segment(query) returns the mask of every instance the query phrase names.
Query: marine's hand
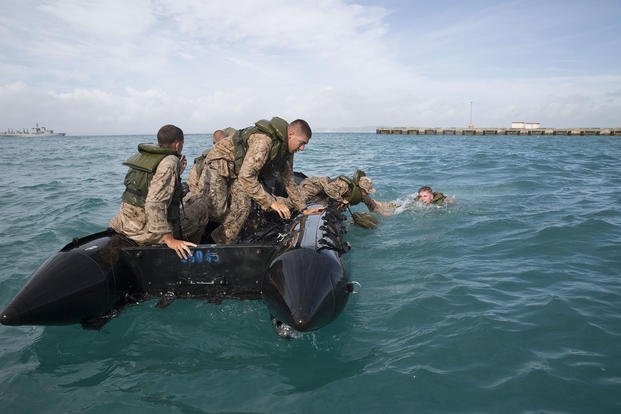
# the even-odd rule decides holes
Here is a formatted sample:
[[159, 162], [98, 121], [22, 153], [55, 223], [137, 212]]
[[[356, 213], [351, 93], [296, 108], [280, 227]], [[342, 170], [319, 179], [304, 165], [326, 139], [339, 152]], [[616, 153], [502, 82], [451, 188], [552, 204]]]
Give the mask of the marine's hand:
[[170, 249], [174, 250], [179, 257], [186, 260], [188, 256], [192, 256], [191, 252], [190, 247], [196, 247], [196, 244], [187, 241], [179, 240], [174, 238], [171, 233], [168, 233], [163, 236], [162, 240]]
[[312, 208], [308, 208], [303, 211], [303, 214], [306, 215], [311, 215], [318, 214], [325, 210], [325, 207], [314, 207]]
[[379, 212], [384, 216], [390, 216], [394, 214], [394, 210], [400, 206], [400, 204], [393, 202], [385, 203], [387, 202], [380, 202], [376, 201], [376, 204], [380, 207]]
[[271, 203], [270, 208], [278, 213], [281, 218], [284, 218], [289, 219], [291, 215], [290, 210], [284, 203], [278, 201]]

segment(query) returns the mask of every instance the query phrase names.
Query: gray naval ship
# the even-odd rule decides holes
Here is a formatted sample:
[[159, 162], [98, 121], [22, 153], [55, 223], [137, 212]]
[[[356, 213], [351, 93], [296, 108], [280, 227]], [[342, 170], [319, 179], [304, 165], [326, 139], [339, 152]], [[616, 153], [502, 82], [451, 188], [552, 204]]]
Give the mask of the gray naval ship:
[[63, 132], [56, 132], [43, 126], [35, 125], [37, 126], [32, 128], [26, 129], [8, 129], [5, 131], [0, 131], [0, 137], [25, 137], [23, 138], [32, 137], [45, 137], [64, 136], [67, 134]]

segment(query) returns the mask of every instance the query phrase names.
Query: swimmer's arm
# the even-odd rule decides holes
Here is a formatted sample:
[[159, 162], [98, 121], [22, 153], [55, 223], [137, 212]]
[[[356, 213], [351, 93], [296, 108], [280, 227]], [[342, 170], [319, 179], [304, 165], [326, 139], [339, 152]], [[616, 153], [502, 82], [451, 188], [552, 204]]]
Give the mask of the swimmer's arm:
[[379, 213], [385, 216], [389, 216], [393, 214], [395, 209], [401, 205], [393, 202], [388, 203], [374, 200], [370, 197], [364, 197], [363, 200], [367, 206], [370, 211]]

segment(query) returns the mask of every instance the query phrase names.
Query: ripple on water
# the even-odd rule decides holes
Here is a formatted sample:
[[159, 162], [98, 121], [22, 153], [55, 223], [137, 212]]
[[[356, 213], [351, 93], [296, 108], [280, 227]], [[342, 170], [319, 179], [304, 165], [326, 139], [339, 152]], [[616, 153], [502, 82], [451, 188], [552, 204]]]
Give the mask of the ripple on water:
[[[99, 331], [85, 331], [80, 326], [48, 327], [1, 327], [0, 332], [0, 393], [5, 411], [22, 412], [320, 412], [328, 406], [339, 412], [619, 412], [618, 389], [621, 382], [619, 248], [621, 242], [620, 139], [599, 137], [486, 137], [378, 136], [374, 134], [317, 134], [307, 151], [296, 155], [296, 169], [315, 175], [351, 174], [359, 166], [375, 180], [379, 200], [396, 200], [403, 205], [374, 231], [352, 226], [347, 237], [353, 248], [347, 256], [351, 277], [363, 285], [334, 323], [293, 341], [282, 340], [273, 334], [267, 309], [261, 301], [227, 301], [218, 306], [197, 300], [178, 300], [165, 309], [154, 309], [155, 300], [127, 308]], [[0, 177], [2, 220], [0, 224], [0, 302], [6, 303], [17, 293], [34, 269], [74, 237], [102, 230], [118, 209], [126, 168], [121, 164], [140, 142], [154, 141], [152, 136], [80, 137], [66, 141], [37, 139], [36, 147], [18, 145], [0, 155], [0, 163], [14, 173]], [[420, 206], [412, 200], [422, 184], [456, 197], [456, 204], [442, 208]], [[184, 151], [189, 159], [203, 151], [208, 135], [187, 136]]]

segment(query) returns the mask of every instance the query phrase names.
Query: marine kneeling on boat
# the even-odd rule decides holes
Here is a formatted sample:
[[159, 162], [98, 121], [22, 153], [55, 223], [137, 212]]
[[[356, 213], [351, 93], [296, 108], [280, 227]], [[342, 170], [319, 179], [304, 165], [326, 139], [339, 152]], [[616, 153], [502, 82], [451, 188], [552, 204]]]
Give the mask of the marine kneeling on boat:
[[141, 245], [165, 244], [176, 252], [179, 257], [185, 259], [192, 254], [190, 248], [196, 246], [208, 221], [207, 204], [199, 202], [187, 202], [181, 210], [183, 194], [180, 177], [185, 167], [185, 157], [181, 157], [184, 141], [183, 130], [173, 125], [164, 125], [158, 132], [157, 137], [158, 145], [142, 144], [138, 145], [138, 152], [123, 163], [130, 168], [124, 180], [126, 188], [123, 194], [119, 213], [111, 220], [109, 226], [114, 230]]
[[[291, 207], [301, 212], [305, 210], [306, 204], [300, 195], [294, 179], [293, 168], [293, 154], [304, 149], [313, 134], [306, 120], [298, 119], [290, 123], [280, 117], [274, 117], [270, 120], [259, 120], [254, 125], [234, 132], [226, 128], [229, 134], [219, 141], [200, 159], [195, 162], [196, 173], [191, 173], [189, 185], [191, 189], [185, 199], [200, 198], [208, 205], [210, 219], [221, 224], [211, 233], [211, 237], [216, 243], [231, 244], [235, 242], [251, 211], [253, 200], [263, 211], [275, 211], [282, 218], [290, 219], [291, 215]], [[278, 175], [288, 198], [283, 199], [266, 190], [263, 184], [266, 178]], [[192, 182], [198, 177], [198, 182]]]
[[[212, 135], [212, 146], [203, 151], [201, 155], [194, 159], [193, 165], [189, 173], [187, 182], [188, 188], [188, 193], [184, 196], [184, 201], [200, 198], [204, 202], [208, 204], [214, 204], [209, 202], [209, 192], [208, 187], [209, 183], [208, 170], [204, 168], [206, 164], [205, 160], [208, 154], [211, 150], [218, 142], [227, 137], [231, 137], [237, 130], [233, 128], [229, 127], [223, 130], [219, 129], [214, 131]], [[212, 207], [210, 210], [210, 216], [214, 214], [215, 209]]]

